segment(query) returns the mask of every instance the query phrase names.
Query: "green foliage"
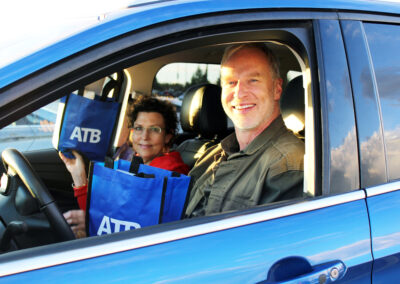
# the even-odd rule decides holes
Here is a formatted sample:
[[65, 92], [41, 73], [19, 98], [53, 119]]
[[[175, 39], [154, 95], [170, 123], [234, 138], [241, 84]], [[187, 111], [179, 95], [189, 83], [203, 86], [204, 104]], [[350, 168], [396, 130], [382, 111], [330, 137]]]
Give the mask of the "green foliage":
[[204, 73], [201, 69], [199, 65], [196, 71], [193, 75], [191, 79], [191, 81], [190, 85], [196, 85], [204, 83], [209, 83], [207, 77], [207, 69]]

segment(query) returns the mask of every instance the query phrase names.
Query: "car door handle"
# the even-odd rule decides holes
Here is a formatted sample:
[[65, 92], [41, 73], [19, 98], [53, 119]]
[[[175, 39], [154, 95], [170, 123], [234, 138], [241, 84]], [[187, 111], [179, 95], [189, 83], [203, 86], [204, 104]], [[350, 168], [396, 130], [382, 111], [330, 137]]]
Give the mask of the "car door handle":
[[281, 260], [274, 264], [269, 271], [267, 280], [257, 283], [260, 284], [294, 284], [298, 283], [323, 284], [334, 283], [345, 275], [347, 269], [343, 262], [339, 260], [332, 261], [314, 266], [311, 266], [305, 258], [299, 257], [290, 257]]

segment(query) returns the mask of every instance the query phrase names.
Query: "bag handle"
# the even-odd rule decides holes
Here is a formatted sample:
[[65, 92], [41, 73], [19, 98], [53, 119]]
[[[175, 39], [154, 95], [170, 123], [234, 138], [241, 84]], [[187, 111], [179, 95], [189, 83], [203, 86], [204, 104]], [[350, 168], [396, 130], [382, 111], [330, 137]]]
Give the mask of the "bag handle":
[[91, 197], [91, 192], [92, 186], [93, 174], [94, 162], [91, 161], [89, 165], [88, 174], [89, 179], [88, 180], [88, 186], [87, 195], [86, 206], [85, 223], [85, 227], [86, 235], [89, 236], [89, 222], [90, 216], [89, 216], [91, 201], [90, 203]]
[[135, 175], [138, 177], [143, 178], [155, 178], [155, 175], [153, 174], [148, 174], [141, 172]]
[[104, 162], [104, 166], [107, 168], [113, 169], [114, 167], [114, 159], [112, 157], [106, 156]]
[[78, 88], [78, 95], [83, 97], [84, 95], [84, 88], [80, 88], [79, 90]]
[[117, 73], [117, 79], [115, 79], [110, 76], [107, 77], [111, 80], [108, 82], [107, 82], [102, 91], [100, 100], [102, 101], [106, 101], [108, 96], [109, 92], [114, 89], [113, 97], [115, 101], [119, 101], [118, 100], [120, 94], [120, 90], [122, 85], [123, 76], [122, 71]]
[[[155, 175], [153, 174], [148, 174], [140, 172], [139, 174], [138, 170], [139, 171], [140, 164], [143, 164], [143, 160], [142, 158], [138, 156], [134, 156], [130, 165], [129, 172], [134, 174], [139, 177], [146, 178], [155, 178]], [[114, 159], [108, 156], [106, 156], [104, 162], [104, 167], [112, 169], [114, 168]], [[180, 175], [179, 173], [176, 174]]]
[[142, 165], [143, 163], [143, 159], [139, 156], [133, 156], [132, 159], [129, 170], [129, 172], [134, 174], [138, 174], [139, 168], [141, 163]]
[[145, 178], [155, 178], [155, 175], [153, 174], [149, 174], [141, 172], [139, 174], [139, 170], [140, 164], [143, 164], [143, 159], [139, 156], [133, 156], [132, 159], [129, 170], [129, 172], [134, 174], [138, 177]]
[[[105, 85], [102, 90], [100, 98], [100, 101], [106, 101], [110, 92], [110, 91], [114, 89], [113, 97], [112, 98], [117, 102], [119, 102], [119, 98], [122, 85], [124, 77], [123, 72], [124, 71], [119, 71], [121, 72], [117, 72], [117, 79], [112, 78], [111, 76], [106, 76], [110, 79], [109, 80]], [[79, 89], [77, 95], [81, 96], [85, 96], [84, 95], [85, 88], [83, 87]]]

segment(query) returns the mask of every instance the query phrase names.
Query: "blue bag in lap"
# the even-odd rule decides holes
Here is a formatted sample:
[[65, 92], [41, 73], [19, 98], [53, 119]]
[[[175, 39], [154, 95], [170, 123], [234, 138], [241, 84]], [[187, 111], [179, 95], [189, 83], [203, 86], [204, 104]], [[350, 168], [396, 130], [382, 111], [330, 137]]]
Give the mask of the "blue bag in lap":
[[107, 160], [107, 166], [102, 163], [97, 162], [92, 164], [89, 175], [88, 199], [86, 219], [87, 231], [89, 236], [106, 234], [140, 228], [147, 226], [179, 220], [181, 219], [186, 205], [189, 190], [191, 183], [191, 177], [179, 174], [174, 172], [145, 165], [137, 161], [142, 159], [134, 156], [133, 162], [119, 160], [109, 164]]
[[115, 126], [115, 122], [119, 111], [120, 103], [113, 99], [96, 96], [92, 99], [80, 95], [70, 94], [60, 102], [65, 104], [65, 109], [61, 124], [61, 128], [58, 141], [53, 142], [54, 146], [68, 157], [73, 158], [70, 150], [76, 150], [85, 155], [88, 159], [96, 161], [103, 161], [108, 151], [112, 134]]
[[179, 220], [183, 217], [183, 215], [186, 204], [189, 189], [191, 185], [191, 177], [171, 171], [146, 165], [141, 163], [137, 164], [134, 160], [131, 164], [131, 162], [123, 160], [117, 160], [114, 164], [114, 168], [132, 172], [137, 173], [154, 174], [155, 177], [162, 178], [167, 177], [167, 183], [164, 202], [162, 218], [162, 223], [164, 223]]
[[108, 234], [135, 229], [160, 223], [165, 189], [165, 185], [164, 178], [154, 178], [154, 176], [144, 175], [141, 177], [125, 171], [113, 169], [105, 167], [103, 163], [93, 163], [91, 169], [88, 196], [87, 214], [86, 221], [89, 236]]

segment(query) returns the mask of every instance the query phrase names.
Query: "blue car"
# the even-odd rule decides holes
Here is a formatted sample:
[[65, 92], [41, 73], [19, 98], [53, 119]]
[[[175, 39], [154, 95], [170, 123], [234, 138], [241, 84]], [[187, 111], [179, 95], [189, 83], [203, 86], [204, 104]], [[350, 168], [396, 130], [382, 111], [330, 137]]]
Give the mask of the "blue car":
[[[218, 69], [224, 49], [234, 42], [264, 42], [273, 50], [281, 62], [280, 72], [284, 82], [284, 90], [281, 107], [285, 122], [305, 143], [304, 170], [304, 197], [210, 216], [191, 218], [113, 234], [75, 239], [61, 213], [77, 207], [71, 186], [71, 179], [55, 148], [48, 145], [29, 151], [18, 149], [17, 143], [10, 138], [9, 147], [2, 154], [4, 166], [0, 190], [0, 283], [269, 283], [398, 283], [400, 278], [400, 105], [400, 4], [394, 1], [340, 0], [313, 1], [205, 0], [160, 0], [134, 4], [129, 8], [103, 15], [96, 25], [6, 66], [0, 69], [0, 134], [15, 122], [73, 92], [100, 93], [114, 74], [123, 74], [123, 84], [120, 89], [125, 102], [138, 93], [160, 95], [170, 93], [176, 98], [184, 98], [176, 104], [185, 108], [185, 94], [194, 88], [219, 84]], [[196, 127], [183, 127], [175, 145], [187, 163], [193, 165], [205, 143], [216, 143], [233, 129], [230, 121], [215, 133], [203, 133]], [[114, 149], [120, 147], [123, 136], [121, 116], [112, 143]], [[213, 122], [215, 114], [202, 104], [201, 108]], [[181, 110], [181, 122], [188, 119]], [[180, 147], [187, 142], [194, 147]]]

